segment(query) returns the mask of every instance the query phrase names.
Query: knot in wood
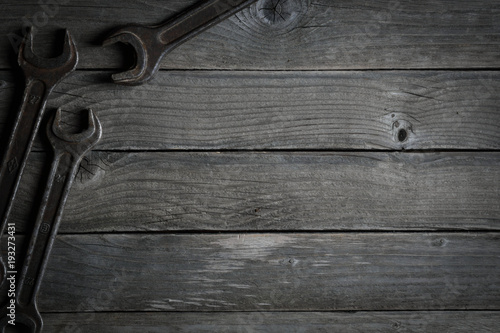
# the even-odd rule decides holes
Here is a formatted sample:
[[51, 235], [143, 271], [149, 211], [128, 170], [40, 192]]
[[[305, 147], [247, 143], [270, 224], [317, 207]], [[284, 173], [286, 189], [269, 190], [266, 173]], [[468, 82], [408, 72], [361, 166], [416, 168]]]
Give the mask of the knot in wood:
[[95, 152], [90, 152], [83, 158], [79, 166], [78, 172], [75, 178], [75, 182], [73, 186], [78, 188], [79, 187], [90, 185], [91, 183], [103, 178], [105, 173], [109, 168], [111, 163], [105, 153]]
[[259, 0], [256, 6], [257, 13], [256, 14], [259, 19], [267, 25], [275, 27], [284, 27], [289, 25], [294, 22], [306, 12], [308, 5], [308, 0]]
[[401, 119], [395, 119], [393, 118], [392, 128], [393, 136], [393, 140], [400, 144], [406, 144], [413, 134], [413, 130], [412, 125], [409, 121]]

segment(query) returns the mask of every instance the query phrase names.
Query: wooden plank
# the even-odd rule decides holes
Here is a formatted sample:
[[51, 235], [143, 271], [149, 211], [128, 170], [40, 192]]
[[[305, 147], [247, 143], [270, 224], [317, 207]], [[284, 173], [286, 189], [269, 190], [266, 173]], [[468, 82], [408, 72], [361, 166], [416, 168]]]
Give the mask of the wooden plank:
[[[95, 152], [84, 160], [67, 202], [60, 231], [65, 233], [126, 231], [210, 230], [456, 230], [500, 229], [500, 153], [256, 153], [121, 153]], [[34, 155], [23, 182], [13, 216], [19, 229], [23, 229], [34, 200], [33, 190], [43, 167], [44, 156], [38, 153]]]
[[[367, 2], [363, 0], [341, 0], [333, 2], [329, 0], [294, 0], [282, 1], [278, 13], [268, 8], [274, 7], [266, 0], [260, 0], [254, 5], [173, 51], [163, 62], [162, 68], [245, 69], [358, 69], [375, 68], [498, 68], [500, 64], [500, 6], [497, 1], [439, 0], [427, 1], [395, 0], [380, 0]], [[36, 1], [23, 1], [9, 0], [2, 3], [0, 35], [9, 37], [0, 39], [0, 68], [10, 68], [14, 52], [22, 34], [22, 26], [35, 25], [43, 32], [37, 36], [36, 43], [48, 49], [54, 44], [53, 32], [64, 27], [69, 28], [76, 38], [81, 56], [79, 68], [111, 68], [124, 66], [124, 56], [129, 50], [119, 46], [100, 48], [102, 40], [116, 27], [135, 22], [143, 24], [156, 24], [196, 2], [192, 0], [179, 1], [149, 0], [145, 3], [131, 0], [123, 0], [118, 7], [114, 1], [58, 0]]]
[[439, 333], [445, 332], [466, 333], [472, 332], [483, 333], [496, 333], [500, 323], [500, 312], [488, 311], [460, 311], [446, 312], [442, 311], [430, 312], [356, 312], [352, 313], [298, 312], [263, 312], [189, 313], [158, 312], [154, 313], [99, 313], [43, 314], [44, 320], [44, 326], [47, 331], [65, 333], [73, 332], [86, 333], [129, 333], [136, 332], [138, 328], [149, 333], [216, 332], [226, 333], [233, 332], [301, 333], [310, 332], [334, 332], [355, 333], [364, 332], [373, 333], [406, 332]]
[[305, 233], [269, 234], [112, 234], [58, 235], [39, 296], [39, 309], [45, 312], [126, 311], [287, 311], [379, 310], [500, 310], [500, 233]]
[[[455, 71], [304, 72], [162, 72], [154, 83], [138, 87], [123, 87], [105, 82], [109, 73], [95, 72], [80, 72], [72, 76], [58, 87], [49, 104], [49, 108], [61, 107], [68, 112], [66, 121], [72, 118], [69, 113], [91, 106], [103, 121], [104, 135], [98, 149], [104, 150], [225, 149], [486, 149], [500, 149], [500, 72]], [[7, 72], [0, 72], [4, 88], [0, 90], [0, 123], [5, 124], [13, 106], [13, 77]]]

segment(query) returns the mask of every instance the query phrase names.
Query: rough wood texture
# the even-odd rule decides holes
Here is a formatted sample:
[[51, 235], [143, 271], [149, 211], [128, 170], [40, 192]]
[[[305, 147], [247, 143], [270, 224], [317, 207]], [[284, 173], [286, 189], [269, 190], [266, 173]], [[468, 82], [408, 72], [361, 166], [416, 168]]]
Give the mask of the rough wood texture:
[[[174, 72], [162, 72], [153, 83], [139, 87], [123, 87], [104, 82], [109, 73], [81, 72], [72, 76], [58, 87], [49, 104], [50, 108], [61, 107], [71, 113], [83, 108], [91, 107], [97, 112], [103, 124], [104, 134], [98, 149], [114, 150], [201, 149], [453, 149], [500, 149], [500, 76], [499, 72], [409, 71], [354, 72]], [[0, 123], [4, 124], [14, 106], [12, 76], [5, 72], [0, 72], [4, 88], [0, 90]]]
[[[103, 38], [116, 27], [133, 22], [155, 24], [175, 14], [199, 0], [65, 0], [5, 1], [0, 6], [0, 138], [5, 140], [23, 82], [16, 69], [15, 52], [24, 26], [35, 25], [38, 31], [35, 37], [36, 54], [52, 57], [60, 51], [54, 31], [67, 26], [76, 39], [80, 53], [79, 71], [63, 82], [50, 97], [49, 110], [63, 106], [67, 130], [76, 130], [80, 118], [75, 111], [91, 106], [103, 121], [104, 137], [97, 150], [84, 160], [72, 190], [39, 299], [48, 332], [419, 332], [498, 332], [500, 317], [500, 2], [485, 0], [262, 0], [178, 48], [162, 62], [163, 71], [149, 84], [139, 87], [121, 87], [110, 83], [110, 73], [131, 65], [132, 51], [121, 45], [100, 48]], [[18, 233], [28, 232], [40, 193], [33, 189], [44, 186], [46, 147], [38, 140], [13, 211]], [[18, 255], [22, 253], [23, 236], [18, 236]], [[0, 290], [0, 305], [5, 300], [5, 290]]]
[[[498, 68], [500, 64], [500, 6], [497, 1], [443, 0], [425, 1], [397, 0], [380, 0], [367, 2], [363, 0], [294, 0], [282, 1], [276, 12], [270, 0], [260, 0], [254, 5], [178, 48], [163, 61], [163, 68], [246, 69], [338, 69], [383, 68]], [[40, 34], [35, 42], [50, 50], [50, 42], [54, 43], [53, 30], [67, 27], [75, 35], [81, 55], [80, 68], [109, 68], [122, 66], [125, 47], [100, 47], [102, 40], [112, 29], [131, 23], [157, 24], [197, 1], [193, 0], [180, 1], [148, 0], [139, 1], [123, 0], [118, 7], [114, 1], [58, 0], [66, 5], [54, 5], [55, 1], [4, 1], [0, 13], [0, 36], [10, 36], [0, 40], [0, 68], [9, 68], [11, 64], [8, 60], [19, 41], [23, 25], [35, 25], [48, 36]], [[51, 5], [45, 7], [40, 5], [47, 2]]]
[[337, 233], [311, 233], [303, 234], [288, 233], [284, 234], [229, 234], [223, 235], [193, 234], [176, 235], [143, 234], [58, 235], [39, 297], [40, 310], [46, 312], [119, 311], [296, 311], [367, 310], [500, 310], [500, 235], [496, 233]]
[[[119, 153], [95, 152], [85, 159], [69, 196], [60, 232], [74, 232], [196, 230], [382, 230], [484, 229], [500, 230], [500, 153], [256, 153]], [[28, 214], [34, 186], [43, 166], [43, 154], [36, 153], [29, 168], [14, 215], [20, 229]]]
[[500, 313], [489, 311], [467, 311], [445, 312], [437, 311], [435, 312], [357, 312], [353, 313], [287, 312], [211, 313], [174, 313], [170, 312], [156, 313], [114, 313], [44, 314], [44, 322], [47, 332], [67, 333], [72, 332], [87, 333], [136, 333], [139, 327], [142, 331], [150, 333], [185, 333], [189, 332], [206, 333], [218, 332], [223, 333], [249, 333], [253, 332], [284, 333], [340, 332], [347, 333], [396, 333], [405, 332], [438, 333], [448, 332], [459, 333], [496, 333], [500, 324], [499, 320]]

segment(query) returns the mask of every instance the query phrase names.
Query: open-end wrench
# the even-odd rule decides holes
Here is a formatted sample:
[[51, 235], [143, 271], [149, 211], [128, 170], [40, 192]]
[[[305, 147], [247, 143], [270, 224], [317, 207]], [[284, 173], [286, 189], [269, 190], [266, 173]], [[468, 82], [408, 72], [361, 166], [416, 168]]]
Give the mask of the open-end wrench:
[[[6, 149], [4, 153], [0, 170], [0, 236], [4, 233], [12, 206], [29, 153], [31, 149], [43, 116], [48, 96], [58, 83], [76, 68], [78, 57], [76, 47], [68, 31], [66, 31], [63, 50], [60, 56], [53, 58], [43, 58], [36, 56], [33, 52], [33, 35], [31, 29], [26, 35], [20, 46], [18, 56], [18, 62], [24, 73], [26, 85], [21, 106], [16, 116], [15, 123]], [[0, 287], [5, 281], [7, 268], [0, 255]]]
[[[54, 151], [54, 157], [44, 193], [37, 216], [31, 238], [21, 272], [17, 281], [15, 304], [15, 309], [16, 322], [24, 325], [31, 329], [31, 332], [41, 332], [43, 325], [43, 321], [37, 307], [37, 294], [40, 287], [48, 260], [57, 232], [66, 200], [81, 161], [84, 156], [100, 139], [102, 132], [101, 124], [96, 116], [91, 110], [87, 110], [88, 114], [88, 126], [86, 130], [77, 134], [70, 134], [61, 129], [60, 125], [61, 119], [61, 111], [59, 108], [52, 118], [47, 129], [47, 135]], [[3, 333], [8, 323], [7, 310], [7, 304], [0, 312], [0, 332]]]
[[160, 62], [163, 56], [178, 46], [209, 28], [215, 25], [258, 0], [206, 0], [201, 3], [176, 16], [162, 24], [150, 26], [132, 25], [119, 29], [110, 35], [103, 43], [104, 46], [118, 42], [129, 44], [135, 49], [136, 61], [135, 67], [127, 71], [111, 75], [115, 83], [130, 85], [136, 85], [141, 84], [151, 79], [159, 69]]

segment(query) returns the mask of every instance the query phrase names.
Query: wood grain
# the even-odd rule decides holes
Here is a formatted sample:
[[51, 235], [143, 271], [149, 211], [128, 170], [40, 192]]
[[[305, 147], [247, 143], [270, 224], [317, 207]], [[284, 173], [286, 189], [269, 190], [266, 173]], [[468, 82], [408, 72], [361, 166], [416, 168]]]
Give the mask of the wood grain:
[[144, 234], [58, 235], [39, 296], [40, 312], [130, 311], [293, 311], [374, 310], [379, 311], [404, 310], [500, 310], [500, 235], [495, 233], [307, 233], [247, 234], [184, 234], [180, 235]]
[[[59, 85], [49, 100], [48, 113], [61, 106], [65, 111], [64, 126], [72, 132], [80, 129], [79, 109], [92, 107], [103, 123], [104, 137], [97, 149], [83, 160], [70, 195], [39, 299], [48, 332], [189, 332], [497, 332], [500, 325], [500, 9], [499, 1], [471, 0], [337, 0], [262, 0], [174, 50], [161, 63], [162, 72], [150, 83], [139, 87], [121, 87], [110, 82], [110, 74], [132, 65], [132, 50], [122, 45], [100, 47], [104, 37], [114, 29], [129, 23], [157, 24], [199, 0], [97, 0], [4, 0], [0, 6], [0, 137], [4, 143], [24, 85], [15, 58], [22, 33], [28, 25], [36, 26], [35, 53], [49, 58], [60, 53], [61, 28], [69, 28], [77, 43], [80, 57], [79, 70]], [[36, 143], [11, 216], [17, 227], [18, 264], [22, 263], [23, 233], [29, 233], [48, 166], [47, 146], [42, 139]], [[5, 301], [6, 290], [0, 290], [0, 305]]]
[[[380, 0], [367, 2], [363, 0], [315, 0], [284, 0], [276, 11], [271, 11], [268, 0], [260, 0], [256, 4], [207, 31], [172, 52], [162, 63], [162, 68], [193, 69], [352, 69], [435, 68], [498, 68], [500, 64], [500, 6], [497, 1], [443, 0], [425, 1], [397, 0]], [[118, 7], [113, 0], [101, 1], [74, 0], [32, 1], [7, 0], [2, 3], [0, 35], [5, 37], [0, 40], [0, 68], [11, 68], [13, 56], [24, 26], [35, 25], [40, 32], [36, 37], [37, 52], [57, 55], [57, 42], [52, 33], [57, 29], [68, 28], [76, 38], [80, 55], [80, 68], [123, 68], [132, 56], [131, 50], [117, 46], [104, 48], [100, 46], [106, 35], [116, 28], [130, 23], [153, 24], [161, 22], [193, 4], [196, 0], [145, 0], [141, 1], [123, 0]], [[59, 2], [65, 5], [53, 5]]]
[[[65, 233], [129, 231], [208, 230], [319, 230], [476, 230], [481, 229], [500, 230], [500, 153], [286, 153], [189, 153], [185, 152], [159, 153], [121, 153], [95, 152], [84, 160], [67, 202], [60, 231]], [[20, 231], [25, 224], [32, 205], [32, 193], [42, 168], [44, 155], [35, 153], [28, 169], [15, 209], [14, 218]]]
[[[250, 150], [273, 149], [389, 149], [393, 150], [414, 149], [500, 149], [500, 73], [488, 71], [388, 71], [366, 72], [218, 72], [171, 71], [161, 73], [153, 83], [139, 87], [123, 87], [110, 83], [104, 83], [109, 73], [95, 72], [78, 72], [58, 86], [49, 103], [49, 109], [60, 107], [67, 111], [66, 122], [70, 121], [73, 113], [89, 106], [96, 111], [103, 124], [103, 138], [97, 149], [104, 150], [136, 150], [193, 149], [200, 150], [239, 149]], [[0, 93], [0, 125], [7, 131], [5, 123], [15, 108], [13, 96], [15, 90], [12, 76], [6, 71], [0, 73], [0, 79], [3, 83]]]
[[143, 313], [71, 313], [61, 314], [51, 313], [43, 314], [45, 329], [49, 332], [69, 333], [75, 330], [80, 333], [128, 333], [137, 332], [137, 328], [150, 333], [180, 333], [189, 332], [210, 333], [214, 332], [227, 333], [232, 332], [245, 333], [256, 332], [279, 333], [333, 332], [356, 333], [362, 332], [375, 333], [405, 332], [438, 333], [446, 332], [463, 333], [475, 332], [480, 333], [495, 333], [498, 329], [500, 312], [490, 311], [442, 311], [424, 312], [420, 311], [408, 312], [380, 312], [374, 311], [349, 313], [341, 312], [334, 313], [316, 312], [270, 312], [180, 313], [165, 312]]

